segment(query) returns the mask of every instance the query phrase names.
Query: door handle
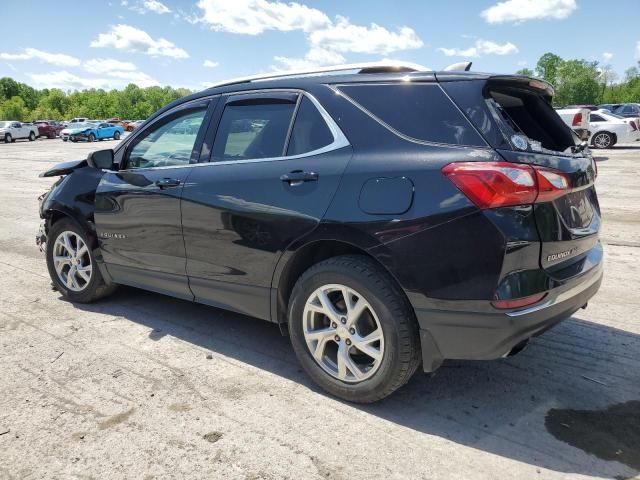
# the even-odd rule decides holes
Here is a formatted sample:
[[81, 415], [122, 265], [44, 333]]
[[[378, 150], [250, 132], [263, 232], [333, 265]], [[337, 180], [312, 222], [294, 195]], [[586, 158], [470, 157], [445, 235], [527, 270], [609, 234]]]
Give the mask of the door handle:
[[297, 170], [292, 171], [287, 174], [283, 174], [280, 178], [281, 181], [289, 183], [289, 185], [294, 186], [299, 185], [305, 182], [318, 181], [319, 176], [317, 172], [312, 172]]
[[157, 186], [161, 189], [173, 187], [181, 185], [181, 181], [177, 179], [169, 178], [164, 178], [156, 181], [155, 184]]

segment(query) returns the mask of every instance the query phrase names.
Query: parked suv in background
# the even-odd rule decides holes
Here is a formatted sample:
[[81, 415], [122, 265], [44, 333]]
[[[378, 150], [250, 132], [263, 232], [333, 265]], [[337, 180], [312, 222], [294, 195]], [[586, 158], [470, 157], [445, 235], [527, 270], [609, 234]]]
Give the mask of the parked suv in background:
[[632, 103], [627, 104], [622, 104], [617, 107], [612, 113], [626, 117], [634, 118], [636, 117], [640, 117], [640, 104]]
[[37, 120], [32, 123], [37, 127], [38, 131], [38, 136], [44, 136], [51, 139], [56, 138], [60, 133], [63, 128], [62, 124], [58, 122], [43, 120]]
[[112, 150], [95, 151], [88, 159], [60, 164], [42, 176], [62, 176], [41, 199], [40, 216], [45, 220], [37, 241], [45, 246], [47, 264], [54, 286], [71, 302], [90, 302], [111, 293], [117, 284], [130, 285], [242, 313], [274, 322], [290, 335], [295, 353], [306, 372], [327, 391], [349, 401], [370, 402], [383, 398], [407, 382], [421, 363], [424, 371], [433, 372], [447, 359], [496, 360], [521, 350], [531, 336], [540, 334], [585, 305], [601, 285], [602, 249], [599, 239], [600, 213], [594, 183], [596, 173], [592, 159], [551, 107], [552, 89], [547, 83], [521, 76], [422, 71], [406, 66], [376, 64], [329, 68], [303, 74], [231, 81], [179, 100], [160, 110]]
[[30, 141], [34, 141], [38, 136], [38, 129], [35, 125], [28, 123], [24, 123], [13, 120], [7, 121], [0, 121], [0, 140], [2, 140], [6, 143], [10, 143], [14, 142], [18, 139], [27, 139]]

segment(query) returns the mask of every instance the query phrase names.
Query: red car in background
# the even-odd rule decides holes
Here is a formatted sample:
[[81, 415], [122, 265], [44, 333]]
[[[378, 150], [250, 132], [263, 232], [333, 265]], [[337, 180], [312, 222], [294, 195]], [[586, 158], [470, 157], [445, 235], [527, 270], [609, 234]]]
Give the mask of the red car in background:
[[51, 139], [56, 138], [64, 127], [61, 122], [53, 121], [41, 120], [37, 120], [32, 123], [38, 128], [38, 136], [41, 137], [45, 136]]

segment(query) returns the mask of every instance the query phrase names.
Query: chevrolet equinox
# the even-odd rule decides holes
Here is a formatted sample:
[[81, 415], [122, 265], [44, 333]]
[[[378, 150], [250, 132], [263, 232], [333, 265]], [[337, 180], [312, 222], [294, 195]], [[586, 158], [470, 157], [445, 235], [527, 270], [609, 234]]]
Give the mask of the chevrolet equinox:
[[598, 236], [601, 219], [594, 183], [597, 172], [591, 154], [551, 108], [552, 86], [540, 80], [522, 76], [481, 74], [465, 71], [428, 71], [405, 65], [366, 64], [303, 73], [236, 79], [181, 99], [162, 108], [112, 150], [94, 151], [87, 159], [58, 164], [41, 176], [61, 176], [39, 202], [43, 223], [38, 237], [54, 287], [70, 302], [91, 302], [110, 294], [119, 283], [270, 320], [288, 334], [302, 367], [323, 389], [347, 401], [371, 402], [384, 398], [407, 382], [421, 364], [424, 372], [434, 372], [445, 359], [494, 360], [520, 351], [531, 336], [537, 336], [588, 303], [601, 284], [603, 251]]

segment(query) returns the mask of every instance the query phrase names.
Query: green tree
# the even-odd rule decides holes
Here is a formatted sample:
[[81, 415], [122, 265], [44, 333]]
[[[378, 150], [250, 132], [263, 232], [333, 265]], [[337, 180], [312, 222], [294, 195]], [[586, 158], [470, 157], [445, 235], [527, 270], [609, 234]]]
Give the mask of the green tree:
[[517, 71], [516, 70], [516, 74], [521, 75], [532, 77], [536, 76], [535, 75], [534, 71], [528, 68], [523, 68]]
[[0, 104], [0, 118], [10, 120], [14, 120], [23, 121], [27, 120], [29, 112], [25, 105], [24, 100], [18, 96], [14, 96], [7, 100], [6, 100]]
[[559, 71], [564, 62], [562, 58], [555, 54], [547, 52], [537, 61], [536, 70], [537, 76], [541, 77], [555, 87], [557, 86]]
[[600, 85], [598, 81], [599, 75], [598, 66], [598, 62], [589, 62], [585, 60], [569, 60], [562, 63], [557, 72], [557, 83], [555, 101], [558, 105], [579, 104], [588, 104], [597, 103], [600, 98]]

